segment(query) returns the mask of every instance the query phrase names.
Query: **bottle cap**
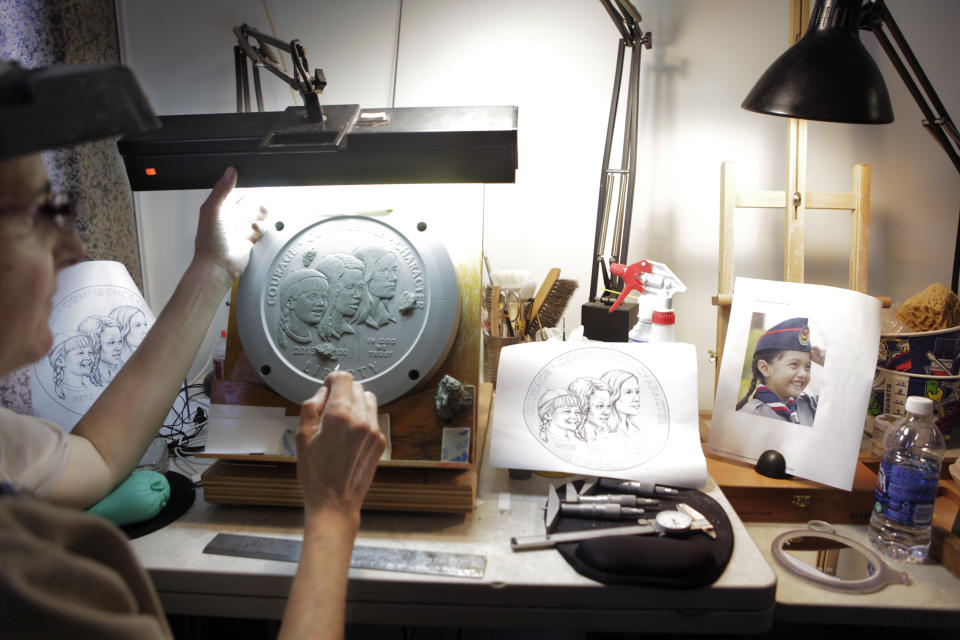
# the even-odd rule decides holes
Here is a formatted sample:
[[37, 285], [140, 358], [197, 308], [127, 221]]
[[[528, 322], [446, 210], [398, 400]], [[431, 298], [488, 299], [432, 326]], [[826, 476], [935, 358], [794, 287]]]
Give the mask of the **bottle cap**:
[[906, 401], [905, 406], [905, 410], [909, 413], [926, 416], [932, 415], [933, 411], [933, 403], [931, 399], [919, 396], [909, 396]]
[[652, 315], [652, 323], [662, 325], [671, 325], [675, 324], [675, 313], [671, 310], [655, 310]]

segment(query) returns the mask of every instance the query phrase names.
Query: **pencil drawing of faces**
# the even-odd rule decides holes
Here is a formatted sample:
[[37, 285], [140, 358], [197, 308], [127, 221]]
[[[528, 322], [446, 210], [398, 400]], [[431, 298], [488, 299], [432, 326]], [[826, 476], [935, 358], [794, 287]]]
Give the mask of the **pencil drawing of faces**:
[[354, 333], [353, 329], [345, 322], [357, 314], [364, 291], [363, 284], [363, 272], [364, 266], [362, 261], [348, 254], [335, 253], [324, 256], [317, 262], [316, 269], [325, 275], [330, 284], [328, 299], [328, 307], [324, 317], [319, 326], [319, 335], [326, 340], [339, 339], [343, 333]]
[[113, 367], [118, 367], [123, 364], [121, 356], [122, 352], [121, 327], [118, 325], [105, 327], [101, 335], [101, 362]]
[[74, 385], [83, 385], [85, 382], [84, 378], [89, 378], [92, 369], [93, 361], [93, 349], [88, 343], [78, 345], [74, 348], [67, 351], [63, 360], [57, 363], [57, 365], [62, 365], [64, 376], [64, 381]]
[[327, 308], [329, 285], [327, 278], [321, 273], [313, 269], [302, 269], [292, 273], [284, 283], [279, 293], [280, 311], [279, 329], [282, 334], [279, 342], [282, 347], [286, 346], [285, 336], [300, 344], [307, 344], [314, 340], [314, 330], [323, 319]]
[[612, 389], [612, 415], [608, 425], [610, 431], [619, 431], [628, 435], [639, 428], [638, 419], [641, 407], [640, 385], [636, 376], [628, 371], [620, 370], [612, 370], [605, 373], [601, 378]]
[[[601, 347], [583, 347], [568, 351], [549, 361], [533, 378], [523, 400], [523, 417], [528, 429], [545, 448], [562, 460], [596, 472], [629, 469], [645, 463], [659, 454], [666, 445], [669, 428], [669, 412], [665, 392], [653, 372], [634, 356], [616, 349]], [[578, 405], [575, 409], [559, 410], [558, 398], [576, 398]], [[573, 439], [553, 436], [568, 428], [578, 415]]]
[[611, 401], [610, 387], [600, 379], [585, 377], [574, 380], [567, 389], [579, 398], [581, 407], [581, 425], [577, 435], [582, 439], [589, 442], [595, 440], [599, 433], [608, 431], [608, 422], [610, 417]]
[[69, 392], [74, 399], [74, 394], [85, 392], [89, 387], [89, 382], [94, 363], [94, 355], [93, 344], [89, 338], [81, 334], [71, 334], [61, 337], [47, 356], [53, 371], [53, 384], [55, 392], [58, 398], [65, 400]]
[[97, 386], [103, 387], [108, 384], [122, 364], [120, 357], [120, 324], [108, 316], [94, 315], [86, 318], [77, 325], [76, 330], [90, 338], [93, 345], [94, 363], [91, 379]]
[[547, 442], [552, 438], [570, 441], [577, 437], [576, 433], [581, 421], [580, 402], [577, 397], [563, 390], [549, 390], [542, 398], [538, 409], [541, 425], [539, 436], [542, 441]]
[[121, 325], [121, 337], [124, 359], [128, 358], [131, 353], [140, 345], [150, 328], [150, 323], [144, 313], [140, 308], [130, 305], [122, 305], [112, 309], [108, 315]]

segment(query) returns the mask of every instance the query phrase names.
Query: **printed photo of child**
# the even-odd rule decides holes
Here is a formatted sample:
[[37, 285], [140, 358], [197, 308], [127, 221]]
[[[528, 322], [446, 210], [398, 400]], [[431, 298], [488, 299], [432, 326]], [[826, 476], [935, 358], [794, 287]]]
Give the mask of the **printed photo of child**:
[[736, 405], [736, 411], [812, 427], [816, 414], [818, 397], [807, 392], [811, 379], [812, 362], [823, 366], [825, 354], [823, 350], [813, 345], [807, 317], [796, 317], [787, 319], [763, 330], [764, 314], [754, 312], [750, 330], [761, 334], [754, 345], [752, 357], [745, 360], [750, 363], [749, 371], [745, 365], [741, 388], [742, 395]]

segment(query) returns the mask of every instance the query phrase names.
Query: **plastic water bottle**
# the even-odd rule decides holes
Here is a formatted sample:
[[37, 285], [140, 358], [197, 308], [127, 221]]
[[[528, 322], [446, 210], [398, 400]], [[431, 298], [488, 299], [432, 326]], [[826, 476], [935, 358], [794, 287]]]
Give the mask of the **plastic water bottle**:
[[942, 459], [945, 453], [945, 441], [932, 418], [933, 404], [930, 399], [911, 395], [906, 401], [906, 414], [889, 427], [883, 441], [883, 451], [876, 492], [876, 500], [868, 531], [868, 538], [873, 546], [888, 557], [910, 563], [920, 563], [926, 558], [931, 540], [931, 523]]

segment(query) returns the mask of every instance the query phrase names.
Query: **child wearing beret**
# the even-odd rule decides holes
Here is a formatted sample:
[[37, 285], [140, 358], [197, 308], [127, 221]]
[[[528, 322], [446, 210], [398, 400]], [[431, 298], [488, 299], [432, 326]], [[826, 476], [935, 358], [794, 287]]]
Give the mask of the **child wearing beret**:
[[811, 346], [809, 329], [806, 318], [797, 317], [786, 320], [768, 329], [757, 342], [752, 359], [752, 377], [750, 388], [736, 406], [737, 411], [783, 420], [791, 423], [809, 426], [813, 424], [818, 399], [804, 392], [810, 378], [812, 360], [823, 363], [821, 350]]

